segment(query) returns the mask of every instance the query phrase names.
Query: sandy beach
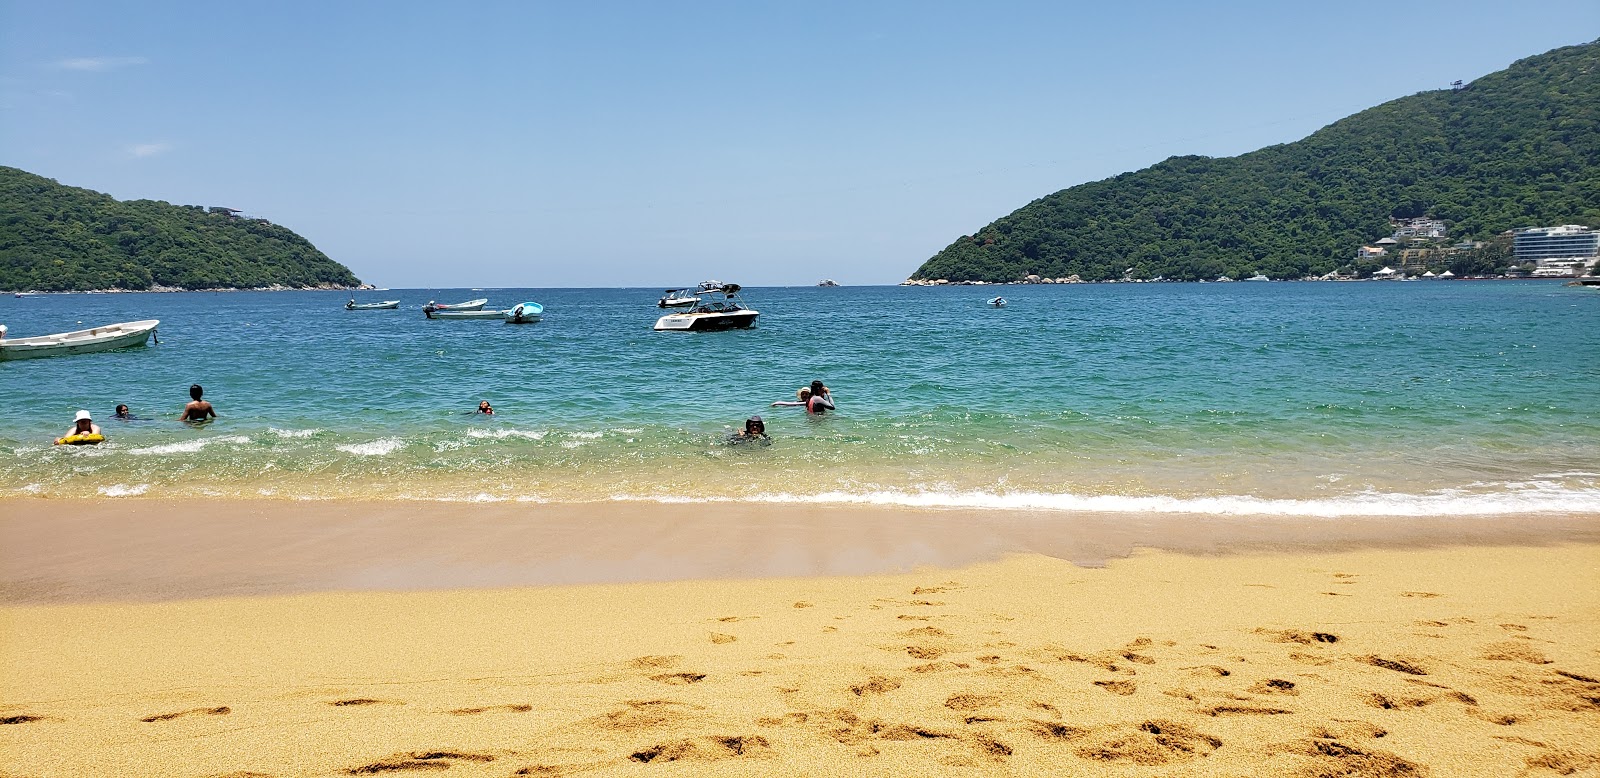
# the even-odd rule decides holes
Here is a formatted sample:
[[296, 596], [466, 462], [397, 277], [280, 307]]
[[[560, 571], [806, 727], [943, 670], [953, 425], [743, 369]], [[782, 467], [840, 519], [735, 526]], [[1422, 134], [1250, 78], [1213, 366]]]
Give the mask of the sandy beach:
[[[809, 508], [806, 516], [753, 505], [716, 534], [672, 506], [540, 506], [487, 512], [500, 535], [441, 544], [459, 526], [420, 531], [436, 508], [359, 504], [88, 502], [49, 534], [42, 515], [60, 515], [61, 501], [8, 501], [1, 512], [5, 606], [0, 609], [0, 771], [9, 776], [613, 775], [1102, 775], [1475, 776], [1595, 774], [1600, 768], [1600, 547], [1592, 537], [1600, 517], [1504, 521], [1383, 533], [1348, 521], [1299, 524], [1215, 517], [1209, 542], [1159, 526], [1076, 521], [1073, 533], [1043, 533], [1035, 516]], [[605, 534], [615, 521], [673, 526], [625, 543]], [[1076, 538], [1047, 556], [1029, 537]], [[345, 581], [328, 573], [342, 557], [361, 573]], [[590, 515], [588, 533], [566, 523]]]

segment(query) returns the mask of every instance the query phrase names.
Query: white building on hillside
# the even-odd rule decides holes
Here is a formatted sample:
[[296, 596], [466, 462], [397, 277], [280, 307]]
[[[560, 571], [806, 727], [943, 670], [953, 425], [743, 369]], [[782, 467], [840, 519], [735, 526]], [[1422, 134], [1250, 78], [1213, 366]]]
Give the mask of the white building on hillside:
[[1516, 230], [1513, 236], [1514, 253], [1519, 263], [1533, 262], [1537, 267], [1532, 275], [1540, 277], [1561, 277], [1582, 275], [1584, 269], [1592, 267], [1600, 256], [1600, 234], [1587, 227], [1579, 225], [1564, 225], [1556, 227], [1529, 227]]

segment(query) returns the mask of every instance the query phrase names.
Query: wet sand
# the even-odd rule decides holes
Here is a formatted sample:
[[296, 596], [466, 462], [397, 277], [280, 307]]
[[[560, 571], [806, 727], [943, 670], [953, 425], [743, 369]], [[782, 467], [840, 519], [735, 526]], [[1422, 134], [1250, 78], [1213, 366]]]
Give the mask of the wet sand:
[[858, 575], [966, 565], [1020, 553], [1037, 553], [1093, 568], [1145, 548], [1203, 554], [1600, 542], [1600, 515], [1339, 518], [947, 510], [735, 503], [667, 504], [621, 502], [564, 504], [337, 501], [84, 499], [74, 500], [0, 500], [0, 605], [115, 600], [155, 600], [347, 590], [414, 590], [706, 579]]
[[[1600, 762], [1600, 551], [1593, 517], [1383, 523], [1199, 517], [1165, 519], [719, 506], [507, 506], [11, 501], [0, 505], [0, 559], [8, 600], [0, 609], [0, 773], [8, 776], [685, 775], [1537, 776], [1595, 774]], [[570, 585], [526, 586], [542, 577]]]

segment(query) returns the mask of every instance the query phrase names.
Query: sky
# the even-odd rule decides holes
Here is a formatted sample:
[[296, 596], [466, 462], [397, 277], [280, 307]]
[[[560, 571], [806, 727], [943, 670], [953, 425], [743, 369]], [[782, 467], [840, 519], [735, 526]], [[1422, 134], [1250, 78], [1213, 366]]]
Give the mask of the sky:
[[1365, 107], [1505, 68], [1516, 59], [1600, 38], [1600, 2], [1372, 2], [1321, 3], [1065, 2], [475, 2], [349, 1], [230, 3], [0, 0], [0, 163], [118, 197], [234, 207], [293, 229], [370, 283], [388, 287], [537, 287], [669, 286], [713, 278], [753, 285], [895, 284], [956, 238], [1049, 193], [1188, 154], [1230, 156], [1299, 138]]

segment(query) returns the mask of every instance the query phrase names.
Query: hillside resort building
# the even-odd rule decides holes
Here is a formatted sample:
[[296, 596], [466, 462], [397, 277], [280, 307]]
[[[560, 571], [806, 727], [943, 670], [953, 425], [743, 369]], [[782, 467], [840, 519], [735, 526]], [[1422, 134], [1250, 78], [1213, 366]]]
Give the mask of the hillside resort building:
[[1555, 227], [1531, 227], [1515, 230], [1513, 234], [1514, 254], [1519, 263], [1535, 263], [1534, 277], [1566, 277], [1583, 275], [1586, 268], [1592, 267], [1600, 256], [1600, 234], [1582, 225], [1564, 225]]

